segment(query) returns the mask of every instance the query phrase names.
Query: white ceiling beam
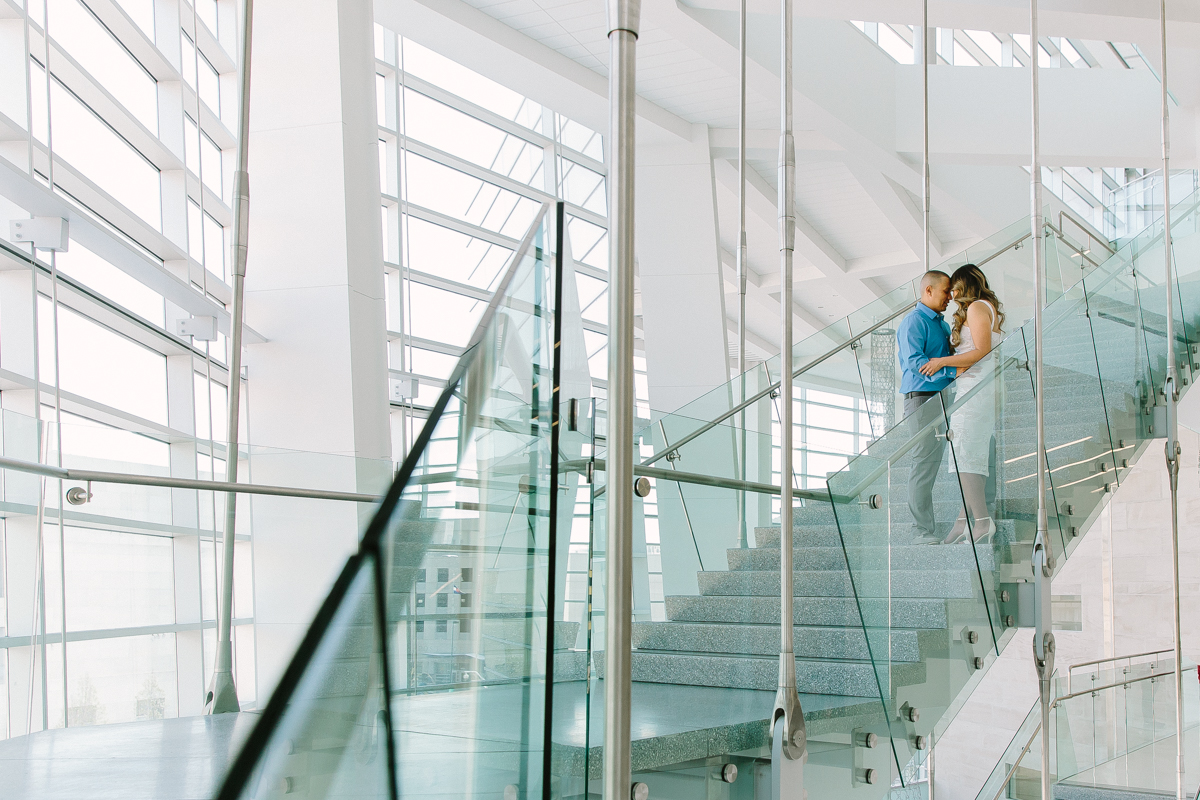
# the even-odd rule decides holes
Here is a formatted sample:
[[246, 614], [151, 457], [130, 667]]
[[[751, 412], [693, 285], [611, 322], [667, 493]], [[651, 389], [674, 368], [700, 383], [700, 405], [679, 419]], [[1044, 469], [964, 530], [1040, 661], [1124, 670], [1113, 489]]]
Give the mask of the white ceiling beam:
[[[845, 148], [818, 131], [810, 130], [798, 130], [793, 132], [798, 160], [814, 160], [809, 156], [835, 154], [845, 154]], [[780, 135], [778, 129], [747, 129], [747, 160], [777, 159]], [[710, 146], [714, 158], [729, 159], [738, 159], [738, 130], [734, 128], [710, 128]]]
[[[872, 200], [910, 249], [912, 257], [920, 260], [923, 256], [923, 225], [921, 209], [913, 206], [906, 190], [878, 171], [856, 160], [848, 160], [846, 165], [855, 179], [869, 195]], [[941, 242], [930, 230], [931, 256], [941, 255]]]
[[[1104, 41], [1157, 41], [1159, 34], [1159, 3], [1155, 0], [1039, 0], [1039, 32], [1041, 36], [1066, 37]], [[1009, 33], [1023, 33], [1029, 30], [1028, 4], [1002, 0], [932, 0], [929, 4], [929, 23], [931, 27], [984, 30]], [[844, 0], [835, 4], [822, 0], [796, 0], [794, 12], [797, 19], [807, 18], [844, 20], [853, 19], [898, 24], [921, 25], [921, 4], [908, 0]], [[1200, 41], [1200, 7], [1193, 2], [1167, 4], [1172, 44], [1195, 47]], [[689, 5], [694, 8], [736, 12], [740, 6], [738, 0], [690, 0]], [[773, 0], [748, 0], [748, 13], [778, 16], [778, 3]]]
[[[607, 78], [460, 0], [374, 0], [375, 21], [521, 94], [597, 131], [608, 133], [608, 82]], [[637, 115], [651, 126], [639, 126], [639, 138], [656, 135], [666, 141], [673, 141], [676, 137], [691, 141], [692, 124], [639, 95], [636, 101]]]
[[[847, 161], [856, 158], [887, 175], [890, 179], [914, 192], [920, 192], [921, 178], [918, 171], [895, 152], [894, 137], [889, 136], [885, 147], [856, 129], [856, 122], [843, 120], [837, 114], [806, 94], [806, 82], [815, 87], [814, 78], [803, 69], [798, 72], [794, 117], [807, 129], [820, 136], [819, 141], [833, 142], [844, 152], [824, 151], [829, 156], [839, 155]], [[732, 77], [739, 76], [739, 61], [736, 43], [736, 18], [683, 6], [673, 0], [646, 0], [643, 5], [643, 17], [670, 33], [682, 44], [705, 57]], [[778, 48], [767, 53], [756, 45], [750, 48], [750, 57], [747, 62], [747, 90], [753, 100], [776, 99], [778, 91], [778, 65], [772, 57]], [[933, 199], [941, 212], [981, 237], [993, 233], [997, 223], [983, 217], [935, 185]], [[885, 54], [879, 53], [882, 66], [894, 68], [895, 64]], [[893, 115], [891, 105], [873, 110], [874, 114]], [[877, 47], [861, 36], [863, 47]], [[848, 33], [858, 34], [846, 23]]]

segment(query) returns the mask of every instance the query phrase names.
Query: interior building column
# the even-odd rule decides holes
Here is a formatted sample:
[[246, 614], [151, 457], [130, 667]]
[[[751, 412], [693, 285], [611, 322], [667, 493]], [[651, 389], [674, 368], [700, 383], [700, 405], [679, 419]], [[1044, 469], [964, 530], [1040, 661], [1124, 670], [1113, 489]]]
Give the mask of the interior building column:
[[641, 324], [644, 334], [651, 408], [671, 412], [729, 380], [726, 325], [713, 178], [707, 126], [696, 125], [690, 142], [681, 143], [675, 138], [668, 146], [643, 145], [638, 148], [637, 219], [636, 242], [641, 294]]
[[[391, 478], [385, 312], [373, 54], [372, 5], [348, 0], [314, 0], [298, 15], [294, 4], [278, 0], [255, 0], [249, 166], [251, 200], [246, 295], [246, 322], [268, 340], [247, 348], [248, 433], [255, 450], [245, 479], [259, 482], [365, 492], [380, 492]], [[367, 508], [329, 501], [242, 497], [238, 528], [248, 516], [253, 530], [258, 703], [264, 702], [346, 558], [356, 547]], [[257, 448], [279, 448], [302, 453], [263, 454]]]
[[[691, 141], [638, 146], [637, 221], [636, 238], [641, 300], [640, 312], [643, 331], [650, 405], [657, 412], [671, 412], [729, 381], [728, 341], [712, 167], [707, 126], [693, 126]], [[727, 490], [659, 481], [658, 485], [664, 590], [667, 595], [696, 592], [696, 571], [722, 562], [725, 548], [737, 546], [738, 519]], [[736, 441], [719, 434], [710, 434], [690, 444], [683, 459], [672, 463], [678, 470], [735, 476]], [[676, 437], [687, 433], [703, 420], [666, 424], [666, 435]], [[666, 445], [659, 428], [654, 429], [655, 451]]]

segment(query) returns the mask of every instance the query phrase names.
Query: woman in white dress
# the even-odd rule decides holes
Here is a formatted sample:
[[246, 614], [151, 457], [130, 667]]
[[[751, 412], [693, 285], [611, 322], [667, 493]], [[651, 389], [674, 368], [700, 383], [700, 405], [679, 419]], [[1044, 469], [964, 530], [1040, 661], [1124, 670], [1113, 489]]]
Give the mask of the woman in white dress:
[[[957, 468], [968, 514], [974, 519], [971, 526], [974, 540], [978, 541], [992, 535], [997, 527], [987, 508], [985, 484], [989, 471], [990, 443], [996, 428], [996, 380], [982, 368], [970, 369], [988, 354], [1002, 336], [1004, 317], [1001, 302], [991, 289], [983, 272], [974, 263], [957, 268], [951, 277], [951, 289], [957, 308], [953, 316], [951, 344], [955, 349], [953, 356], [931, 359], [920, 371], [931, 376], [944, 367], [956, 367], [957, 375], [954, 385], [957, 397], [964, 398], [983, 381], [989, 382], [980, 388], [954, 413], [952, 421], [954, 459], [950, 470]], [[957, 541], [967, 535], [967, 517], [960, 517], [945, 543]]]

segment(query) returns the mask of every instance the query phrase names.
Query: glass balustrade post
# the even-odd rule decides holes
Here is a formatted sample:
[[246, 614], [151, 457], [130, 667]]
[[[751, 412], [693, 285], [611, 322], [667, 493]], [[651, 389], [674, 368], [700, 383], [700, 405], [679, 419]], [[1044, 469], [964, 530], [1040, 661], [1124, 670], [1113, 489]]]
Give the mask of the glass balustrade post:
[[634, 484], [634, 288], [635, 70], [640, 11], [639, 0], [611, 0], [605, 5], [608, 14], [610, 126], [608, 145], [611, 149], [609, 182], [611, 227], [609, 235], [610, 266], [606, 473], [606, 559], [605, 712], [603, 786], [604, 800], [628, 800], [631, 784], [631, 656]]
[[[233, 264], [233, 295], [230, 329], [229, 373], [226, 481], [237, 482], [240, 397], [245, 280], [248, 246], [250, 192], [248, 170], [253, 0], [243, 0], [240, 70], [240, 102], [234, 186], [234, 229], [231, 257]], [[226, 498], [220, 612], [216, 665], [206, 704], [206, 713], [236, 712], [241, 709], [233, 676], [232, 628], [232, 586], [233, 582], [237, 496], [231, 492]]]
[[791, 791], [803, 792], [803, 761], [806, 751], [806, 726], [796, 685], [796, 667], [794, 650], [793, 491], [793, 390], [795, 366], [793, 356], [793, 258], [795, 242], [795, 152], [793, 132], [793, 0], [781, 0], [781, 98], [781, 124], [778, 159], [778, 203], [780, 245], [781, 311], [780, 398], [781, 409], [780, 594], [781, 602], [779, 671], [775, 705], [771, 716], [773, 796], [778, 800], [785, 776]]
[[1177, 800], [1185, 799], [1185, 774], [1183, 728], [1181, 627], [1179, 562], [1178, 481], [1182, 449], [1179, 441], [1177, 410], [1180, 389], [1176, 348], [1174, 313], [1174, 291], [1170, 188], [1170, 131], [1167, 74], [1167, 29], [1166, 0], [1160, 0], [1160, 50], [1163, 181], [1164, 200], [1163, 219], [1164, 280], [1166, 296], [1166, 378], [1163, 391], [1166, 403], [1165, 459], [1169, 481], [1172, 542], [1173, 632], [1175, 663], [1175, 694], [1177, 761]]
[[1054, 573], [1055, 561], [1049, 535], [1046, 502], [1046, 467], [1044, 404], [1045, 388], [1043, 362], [1043, 321], [1046, 287], [1040, 151], [1040, 115], [1038, 37], [1038, 0], [1030, 0], [1030, 40], [1033, 44], [1030, 65], [1031, 83], [1032, 155], [1031, 167], [1032, 203], [1031, 225], [1034, 242], [1035, 284], [1034, 318], [1035, 356], [1036, 469], [1037, 497], [1037, 527], [1034, 551], [1036, 626], [1033, 644], [1034, 661], [1038, 673], [1042, 711], [1043, 741], [1041, 787], [1043, 800], [1051, 800], [1049, 747], [1050, 705], [1050, 680], [1054, 670], [1054, 638], [1051, 621], [1051, 579]]

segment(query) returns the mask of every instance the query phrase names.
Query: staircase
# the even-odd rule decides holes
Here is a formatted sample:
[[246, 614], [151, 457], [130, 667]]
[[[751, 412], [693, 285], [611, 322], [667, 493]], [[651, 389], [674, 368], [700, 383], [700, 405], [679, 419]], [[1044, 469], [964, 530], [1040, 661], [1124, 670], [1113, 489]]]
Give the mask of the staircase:
[[[996, 348], [1002, 365], [995, 463], [996, 496], [991, 505], [999, 530], [988, 542], [935, 545], [913, 543], [907, 491], [910, 457], [890, 458], [913, 437], [903, 424], [873, 444], [864, 457], [890, 463], [885, 475], [858, 496], [831, 503], [809, 502], [794, 513], [794, 645], [797, 687], [806, 712], [811, 746], [821, 753], [805, 774], [827, 796], [880, 796], [883, 786], [867, 783], [864, 765], [874, 756], [855, 743], [864, 731], [891, 738], [897, 767], [904, 771], [929, 733], [944, 731], [975, 683], [1008, 642], [1020, 615], [1016, 584], [1028, 581], [1037, 507], [1034, 476], [1035, 416], [1029, 361], [1032, 344], [1031, 323]], [[1045, 366], [1045, 419], [1052, 527], [1060, 560], [1071, 553], [1101, 506], [1151, 438], [1156, 409], [1149, 388], [1164, 376], [1163, 316], [1146, 301], [1162, 288], [1129, 286], [1096, 274], [1097, 291], [1084, 298], [1082, 290], [1059, 299], [1048, 312]], [[634, 623], [632, 670], [634, 682], [774, 691], [778, 681], [780, 529], [758, 527], [750, 548], [726, 550], [726, 569], [697, 573], [698, 595], [666, 596], [666, 621]], [[963, 499], [952, 470], [952, 445], [947, 448], [933, 495], [941, 537], [962, 513]], [[834, 496], [848, 484], [831, 475], [830, 486]], [[1198, 307], [1187, 319], [1187, 330], [1196, 330]], [[872, 493], [882, 499], [880, 508], [869, 508]], [[832, 721], [826, 709], [840, 709]]]
[[[539, 250], [532, 262], [518, 251], [504, 284], [461, 365], [426, 427], [450, 430], [442, 439], [459, 460], [450, 468], [423, 462], [431, 441], [422, 439], [320, 615], [232, 772], [221, 799], [239, 797], [254, 775], [281, 785], [351, 786], [368, 763], [380, 788], [394, 762], [399, 793], [535, 800], [548, 777], [552, 797], [586, 798], [600, 790], [606, 680], [593, 590], [604, 585], [603, 503], [592, 493], [586, 553], [572, 524], [573, 495], [560, 494], [557, 551], [548, 550], [550, 523], [549, 393], [534, 390], [549, 370], [544, 284], [553, 254]], [[914, 542], [907, 502], [911, 442], [945, 424], [940, 398], [932, 400], [828, 479], [827, 499], [812, 494], [796, 512], [793, 538], [796, 675], [809, 738], [805, 785], [810, 800], [874, 798], [911, 791], [929, 735], [941, 735], [1022, 620], [1021, 584], [1028, 581], [1036, 509], [1031, 330], [1016, 299], [1008, 308], [1012, 332], [978, 368], [992, 373], [998, 407], [994, 465], [996, 535], [979, 543], [929, 544]], [[666, 597], [666, 620], [632, 625], [632, 768], [656, 800], [733, 800], [765, 791], [769, 719], [778, 680], [780, 530], [757, 526], [751, 547], [738, 548], [732, 527], [694, 547], [724, 549], [724, 569], [698, 572], [696, 593]], [[1117, 485], [1160, 427], [1166, 309], [1152, 229], [1053, 299], [1046, 311], [1045, 414], [1052, 543], [1061, 560], [1069, 556]], [[462, 612], [441, 614], [483, 659], [478, 676], [433, 686], [405, 679], [432, 645], [414, 639], [413, 574], [435, 554], [476, 570], [475, 599]], [[963, 509], [950, 438], [933, 492], [940, 537], [945, 535]], [[1197, 206], [1192, 198], [1177, 215], [1176, 258], [1182, 264], [1200, 264]], [[1188, 336], [1200, 326], [1200, 280], [1188, 272], [1180, 350], [1186, 383], [1194, 356]], [[584, 618], [565, 617], [563, 577], [569, 562], [585, 558], [588, 591]], [[560, 458], [603, 470], [594, 448], [567, 427]], [[330, 708], [304, 687], [324, 685], [352, 660], [355, 674]], [[358, 586], [381, 561], [389, 593], [381, 611]], [[707, 441], [686, 445], [671, 431], [689, 466], [718, 451]], [[728, 472], [720, 466], [687, 480], [728, 490]], [[546, 625], [551, 560], [558, 568], [554, 622]], [[374, 613], [388, 647], [372, 648], [364, 621]], [[658, 487], [682, 480], [671, 459], [657, 468]], [[320, 740], [321, 760], [301, 760], [294, 747]], [[837, 352], [860, 377], [864, 364], [848, 344]], [[554, 632], [554, 682], [543, 675], [550, 630]], [[384, 675], [392, 675], [390, 704], [381, 703]], [[683, 557], [663, 543], [664, 568]], [[728, 450], [728, 427], [712, 438]], [[758, 416], [770, 423], [765, 392]], [[550, 753], [544, 752], [544, 722], [549, 724]]]

